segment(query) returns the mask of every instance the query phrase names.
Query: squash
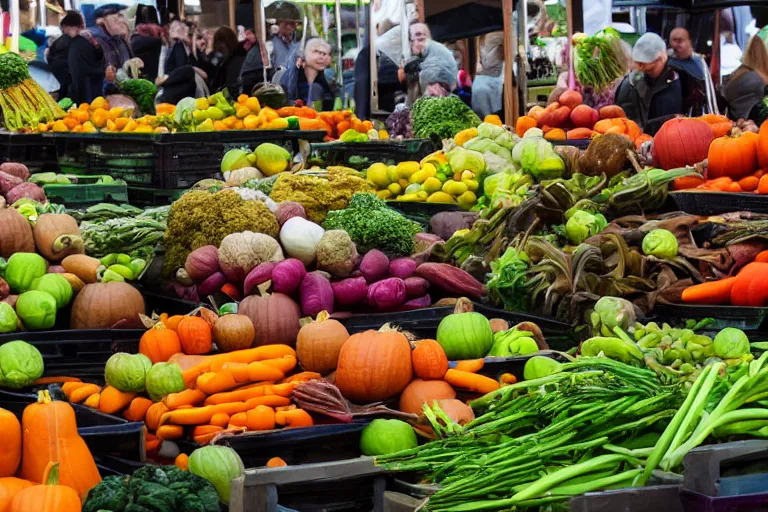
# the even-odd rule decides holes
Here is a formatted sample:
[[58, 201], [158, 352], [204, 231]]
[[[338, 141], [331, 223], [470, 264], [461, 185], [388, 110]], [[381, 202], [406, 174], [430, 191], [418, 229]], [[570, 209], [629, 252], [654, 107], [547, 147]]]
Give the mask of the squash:
[[104, 267], [98, 259], [82, 254], [73, 254], [66, 257], [61, 261], [61, 265], [67, 273], [73, 274], [86, 284], [95, 283], [98, 281], [100, 271], [104, 270]]
[[39, 216], [33, 230], [34, 241], [39, 253], [51, 262], [57, 262], [72, 254], [81, 254], [85, 252], [84, 242], [80, 234], [77, 222], [72, 216], [65, 214], [55, 214], [47, 213]]
[[10, 476], [8, 477], [0, 477], [0, 512], [7, 512], [10, 508], [10, 504], [15, 496], [17, 494], [22, 490], [36, 485], [34, 482]]
[[85, 493], [78, 494], [75, 489], [61, 483], [59, 462], [50, 462], [46, 467], [41, 480], [43, 485], [36, 485], [23, 489], [13, 498], [9, 512], [80, 512], [82, 507], [81, 495], [85, 500]]
[[462, 297], [457, 303], [453, 314], [446, 316], [439, 324], [436, 337], [438, 342], [442, 347], [449, 360], [460, 360], [484, 358], [488, 353], [493, 343], [493, 333], [489, 320], [481, 314], [473, 312], [472, 303]]
[[472, 408], [462, 401], [455, 399], [438, 400], [438, 405], [453, 421], [462, 426], [474, 420], [475, 416]]
[[97, 466], [87, 446], [78, 433], [74, 410], [68, 402], [52, 401], [48, 391], [41, 391], [38, 395], [38, 401], [26, 407], [22, 416], [23, 440], [23, 454], [20, 474], [22, 478], [36, 482], [43, 482], [50, 462], [59, 463], [58, 470], [61, 484], [75, 489], [78, 495], [84, 498], [87, 492], [101, 481]]
[[442, 347], [437, 341], [428, 339], [415, 342], [416, 346], [412, 352], [412, 360], [414, 372], [418, 378], [425, 379], [442, 379], [448, 368], [448, 359]]
[[145, 313], [145, 305], [142, 295], [130, 284], [123, 282], [109, 282], [88, 284], [79, 292], [72, 306], [71, 319], [70, 325], [72, 329], [109, 329], [119, 322], [124, 320], [128, 322], [128, 326], [134, 325], [141, 325], [139, 315]]
[[759, 135], [752, 132], [742, 132], [735, 128], [729, 136], [718, 138], [713, 141], [709, 148], [707, 178], [710, 179], [722, 177], [728, 177], [737, 180], [755, 172], [758, 166], [758, 145]]
[[453, 388], [447, 382], [440, 380], [424, 380], [417, 378], [412, 381], [403, 391], [400, 398], [399, 411], [418, 415], [422, 413], [422, 408], [424, 404], [432, 405], [435, 401], [455, 398], [456, 394]]
[[194, 316], [190, 316], [181, 320], [178, 325], [176, 332], [181, 343], [182, 350], [185, 354], [196, 355], [208, 354], [212, 349], [212, 334], [210, 325], [201, 317]]
[[730, 132], [734, 125], [734, 123], [724, 115], [710, 114], [705, 114], [695, 118], [708, 124], [712, 127], [715, 138], [725, 136]]
[[346, 328], [339, 321], [329, 318], [328, 312], [322, 311], [317, 317], [316, 321], [303, 325], [300, 330], [297, 337], [296, 348], [297, 356], [300, 363], [305, 370], [323, 374], [334, 370], [337, 366], [339, 354], [344, 343], [348, 340], [350, 336]]
[[240, 314], [227, 314], [217, 319], [212, 330], [213, 340], [221, 351], [227, 352], [250, 348], [255, 338], [255, 330], [252, 322], [247, 316]]
[[24, 216], [16, 210], [12, 208], [0, 208], [0, 236], [0, 257], [8, 259], [12, 254], [19, 252], [35, 252], [35, 247], [32, 229]]
[[412, 368], [410, 346], [404, 334], [383, 326], [379, 331], [370, 330], [352, 335], [343, 345], [340, 352], [336, 372], [336, 385], [344, 396], [354, 402], [362, 404], [386, 400], [400, 393], [412, 379]]
[[3, 436], [3, 446], [0, 452], [0, 477], [9, 477], [15, 474], [21, 459], [22, 438], [21, 431], [21, 426], [15, 415], [11, 412], [5, 409], [0, 408], [0, 430]]
[[704, 122], [696, 119], [676, 118], [664, 123], [654, 138], [654, 154], [660, 167], [667, 170], [696, 164], [706, 159], [710, 145], [715, 138], [714, 133], [711, 126]]
[[258, 296], [254, 295], [247, 297], [240, 303], [238, 312], [250, 318], [256, 332], [254, 346], [277, 344], [284, 344], [294, 347], [299, 330], [300, 309], [297, 303], [288, 296], [280, 293], [275, 293]]
[[[759, 167], [762, 169], [768, 169], [768, 120], [761, 125], [758, 138], [757, 147], [759, 163]], [[0, 246], [2, 246], [1, 242]]]
[[166, 328], [162, 322], [159, 322], [144, 333], [140, 339], [139, 344], [139, 353], [148, 357], [153, 364], [160, 362], [166, 362], [175, 354], [182, 352], [182, 345], [176, 332]]

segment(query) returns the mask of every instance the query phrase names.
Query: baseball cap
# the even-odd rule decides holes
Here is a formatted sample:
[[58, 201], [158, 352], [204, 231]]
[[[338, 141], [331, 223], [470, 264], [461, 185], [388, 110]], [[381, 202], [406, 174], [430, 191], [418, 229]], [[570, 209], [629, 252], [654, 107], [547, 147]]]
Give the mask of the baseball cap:
[[654, 33], [646, 33], [638, 39], [632, 51], [632, 57], [633, 61], [645, 64], [653, 62], [662, 54], [666, 52], [667, 49], [665, 41], [658, 35]]
[[117, 14], [127, 9], [127, 7], [119, 4], [107, 4], [101, 6], [94, 11], [94, 19], [102, 18], [113, 14]]

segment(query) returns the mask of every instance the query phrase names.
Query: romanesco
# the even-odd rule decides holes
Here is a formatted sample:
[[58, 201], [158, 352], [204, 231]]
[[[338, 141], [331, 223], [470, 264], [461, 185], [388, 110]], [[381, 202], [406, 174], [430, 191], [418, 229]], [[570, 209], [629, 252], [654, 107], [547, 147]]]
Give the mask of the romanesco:
[[339, 229], [345, 230], [356, 244], [358, 250], [361, 254], [373, 249], [378, 249], [392, 256], [406, 256], [412, 254], [414, 247], [414, 236], [422, 230], [418, 224], [407, 219], [400, 213], [387, 207], [386, 203], [374, 194], [368, 193], [358, 193], [353, 196], [347, 208], [329, 212], [323, 227], [328, 230]]
[[461, 131], [468, 128], [477, 127], [482, 121], [458, 96], [452, 95], [447, 97], [423, 97], [416, 101], [411, 110], [413, 134], [415, 138], [429, 138], [433, 133], [444, 139], [451, 138]]

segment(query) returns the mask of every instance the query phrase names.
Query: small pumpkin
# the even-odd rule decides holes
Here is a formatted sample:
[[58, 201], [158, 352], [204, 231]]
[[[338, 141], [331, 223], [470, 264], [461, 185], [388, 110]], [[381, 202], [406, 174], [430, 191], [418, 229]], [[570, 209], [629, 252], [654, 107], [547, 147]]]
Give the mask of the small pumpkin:
[[423, 404], [431, 405], [436, 401], [455, 398], [456, 394], [453, 388], [447, 382], [440, 380], [424, 380], [417, 378], [412, 381], [403, 391], [400, 398], [399, 409], [403, 412], [420, 415], [422, 411]]
[[8, 477], [0, 477], [0, 512], [7, 512], [10, 508], [10, 504], [15, 496], [17, 494], [24, 489], [36, 485], [34, 482], [10, 476]]
[[72, 329], [107, 329], [111, 328], [120, 321], [127, 321], [131, 325], [141, 325], [139, 315], [145, 313], [145, 304], [141, 293], [128, 283], [122, 282], [110, 282], [88, 284], [79, 292], [72, 306], [71, 319], [70, 325]]
[[707, 178], [710, 179], [722, 177], [729, 177], [735, 180], [742, 178], [755, 172], [758, 166], [758, 145], [759, 135], [751, 132], [734, 129], [729, 136], [721, 137], [714, 140], [709, 148]]
[[476, 359], [485, 357], [493, 344], [493, 332], [489, 321], [484, 315], [474, 312], [471, 303], [463, 297], [457, 303], [453, 314], [446, 316], [439, 324], [436, 337], [438, 342], [444, 350], [449, 360], [457, 360]]
[[448, 368], [448, 359], [442, 347], [437, 341], [428, 339], [418, 341], [412, 353], [412, 361], [415, 375], [422, 379], [442, 379]]
[[[58, 462], [49, 462], [42, 477], [42, 485], [35, 485], [21, 490], [12, 500], [9, 512], [80, 512], [82, 507], [82, 501], [75, 489], [60, 483], [60, 470]], [[86, 493], [81, 493], [84, 499]]]
[[140, 339], [139, 344], [139, 353], [148, 357], [153, 364], [160, 362], [167, 362], [172, 355], [182, 352], [182, 346], [178, 334], [174, 331], [166, 328], [162, 322], [159, 322], [144, 333]]
[[732, 121], [725, 116], [714, 114], [706, 114], [695, 118], [708, 124], [712, 127], [715, 138], [725, 136], [730, 132], [734, 125]]
[[343, 345], [340, 352], [336, 372], [336, 385], [344, 396], [352, 401], [362, 404], [386, 400], [400, 393], [412, 379], [412, 369], [410, 345], [404, 334], [393, 329], [383, 328], [378, 331], [370, 330], [352, 335]]
[[0, 431], [3, 437], [3, 447], [0, 451], [0, 477], [9, 477], [15, 474], [21, 459], [22, 439], [21, 426], [15, 415], [11, 412], [5, 409], [0, 408]]
[[[768, 169], [768, 120], [761, 125], [758, 136], [757, 149], [758, 153], [759, 167], [762, 169]], [[2, 245], [0, 243], [0, 248]]]
[[33, 236], [38, 252], [51, 262], [57, 262], [72, 254], [84, 254], [85, 246], [79, 230], [77, 222], [72, 216], [65, 214], [55, 214], [47, 213], [39, 216], [33, 229]]
[[0, 257], [8, 258], [15, 253], [20, 252], [35, 252], [35, 247], [32, 229], [28, 221], [23, 215], [13, 208], [0, 208], [0, 236]]
[[317, 317], [316, 321], [308, 323], [301, 327], [297, 336], [296, 349], [298, 360], [305, 370], [323, 374], [336, 369], [341, 348], [350, 336], [346, 328], [338, 320], [330, 319], [327, 311], [322, 311]]
[[455, 399], [438, 400], [438, 405], [446, 414], [451, 419], [458, 424], [463, 426], [476, 418], [472, 409], [472, 408], [462, 401]]
[[[45, 482], [50, 462], [58, 463], [58, 475], [62, 485], [70, 487], [76, 491], [79, 496], [84, 497], [89, 490], [101, 481], [98, 469], [88, 447], [78, 433], [74, 410], [68, 402], [52, 401], [48, 391], [41, 391], [38, 395], [38, 401], [26, 407], [22, 416], [23, 442], [23, 454], [20, 474], [22, 478], [36, 482]], [[38, 508], [25, 508], [18, 511], [42, 510]], [[14, 498], [14, 504], [21, 494]]]
[[247, 296], [240, 304], [238, 312], [250, 318], [253, 324], [256, 334], [254, 346], [277, 344], [284, 344], [295, 347], [297, 337], [300, 327], [300, 309], [297, 303], [287, 295], [277, 293]]
[[255, 338], [255, 330], [252, 322], [247, 316], [239, 314], [228, 314], [219, 318], [214, 325], [212, 330], [213, 340], [221, 351], [227, 352], [237, 350], [245, 349], [251, 347]]
[[200, 317], [194, 316], [188, 316], [180, 321], [176, 331], [184, 353], [190, 355], [198, 355], [210, 353], [212, 349], [212, 333], [210, 325], [205, 320]]
[[664, 123], [654, 138], [654, 155], [662, 169], [672, 169], [696, 164], [704, 160], [707, 156], [710, 145], [715, 137], [712, 127], [705, 122], [696, 119], [676, 118]]

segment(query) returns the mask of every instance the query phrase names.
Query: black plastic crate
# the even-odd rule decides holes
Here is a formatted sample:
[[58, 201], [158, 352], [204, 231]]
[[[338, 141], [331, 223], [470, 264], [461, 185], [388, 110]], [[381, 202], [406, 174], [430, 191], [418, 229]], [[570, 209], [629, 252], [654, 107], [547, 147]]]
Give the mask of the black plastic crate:
[[717, 215], [737, 211], [748, 211], [758, 213], [768, 213], [768, 196], [751, 193], [682, 191], [669, 193], [680, 211], [696, 215]]
[[18, 134], [7, 132], [0, 134], [0, 162], [16, 162], [25, 164], [29, 169], [31, 173], [48, 172], [58, 172], [59, 169], [55, 144], [53, 140], [45, 138], [40, 134]]
[[681, 323], [689, 319], [697, 319], [712, 318], [715, 322], [707, 329], [722, 329], [728, 327], [733, 327], [745, 330], [756, 330], [760, 328], [768, 314], [768, 308], [714, 305], [666, 304], [658, 304], [653, 313], [654, 320], [667, 322], [672, 325]]
[[374, 163], [381, 162], [395, 164], [406, 161], [419, 161], [439, 149], [434, 142], [428, 139], [409, 139], [401, 141], [375, 141], [356, 143], [333, 142], [316, 144], [312, 144], [311, 162], [321, 162], [328, 166], [333, 165], [343, 165], [362, 170]]
[[139, 207], [150, 207], [170, 205], [189, 189], [160, 189], [158, 188], [127, 186], [128, 196], [128, 202], [132, 205]]
[[135, 287], [141, 292], [144, 299], [147, 312], [154, 312], [158, 314], [165, 313], [169, 315], [185, 315], [202, 305], [201, 304], [171, 296], [158, 291], [148, 289], [143, 286], [139, 285]]
[[[524, 380], [523, 375], [525, 365], [529, 359], [534, 356], [542, 356], [551, 358], [559, 362], [564, 363], [568, 360], [562, 353], [554, 351], [540, 351], [533, 354], [523, 356], [501, 357], [488, 357], [484, 358], [484, 366], [476, 373], [498, 380], [503, 373], [511, 373], [520, 381]], [[449, 367], [456, 367], [456, 362], [449, 362]]]

